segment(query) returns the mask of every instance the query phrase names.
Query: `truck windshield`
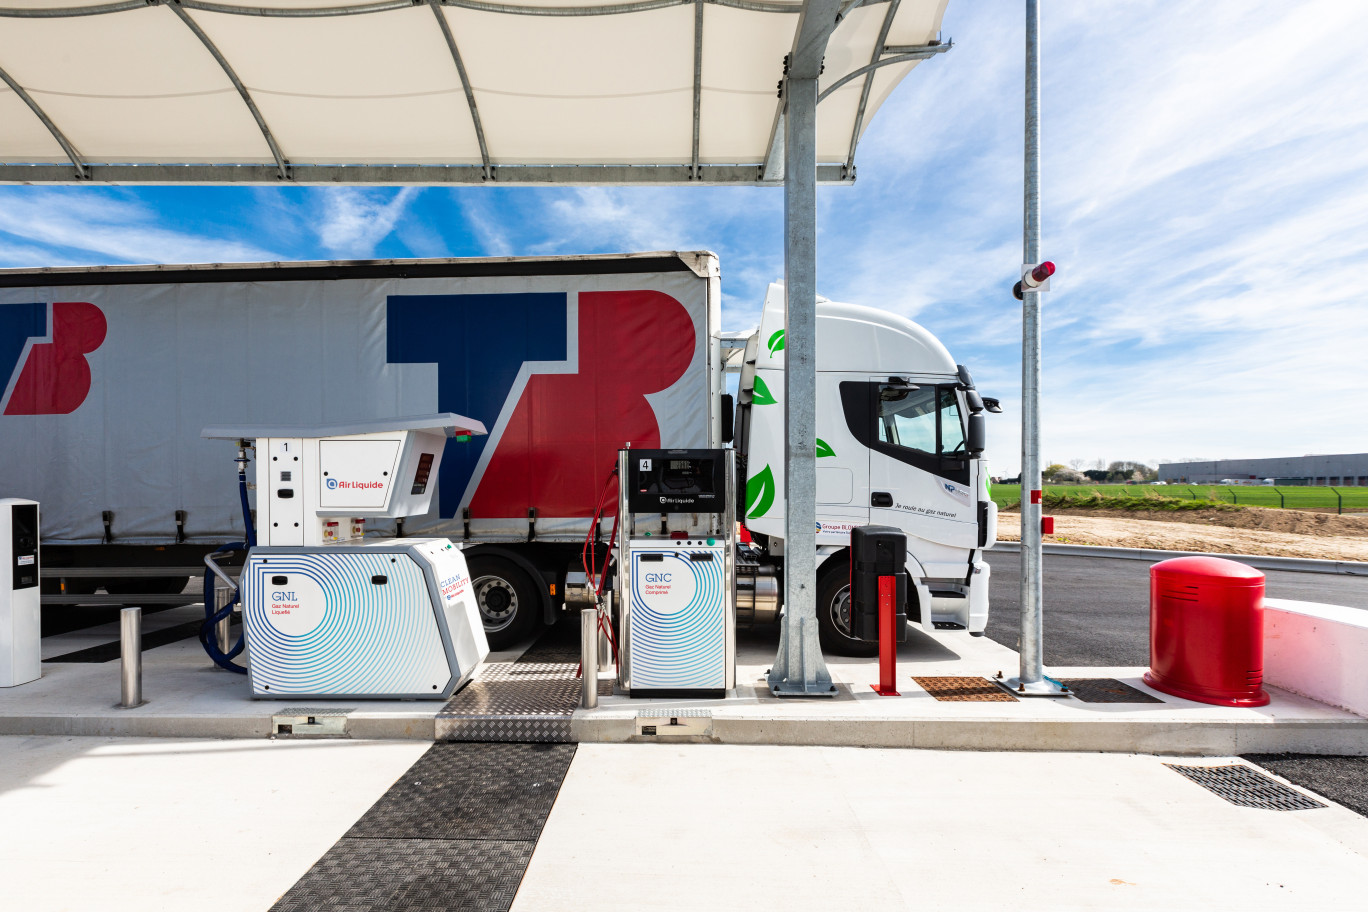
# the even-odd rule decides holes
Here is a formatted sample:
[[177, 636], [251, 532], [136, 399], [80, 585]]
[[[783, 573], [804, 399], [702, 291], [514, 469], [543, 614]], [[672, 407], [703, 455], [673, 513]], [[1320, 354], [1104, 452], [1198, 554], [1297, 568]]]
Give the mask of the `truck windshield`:
[[878, 439], [883, 442], [915, 450], [930, 455], [953, 455], [963, 450], [964, 434], [956, 391], [952, 386], [926, 386], [913, 390], [882, 384], [879, 389]]

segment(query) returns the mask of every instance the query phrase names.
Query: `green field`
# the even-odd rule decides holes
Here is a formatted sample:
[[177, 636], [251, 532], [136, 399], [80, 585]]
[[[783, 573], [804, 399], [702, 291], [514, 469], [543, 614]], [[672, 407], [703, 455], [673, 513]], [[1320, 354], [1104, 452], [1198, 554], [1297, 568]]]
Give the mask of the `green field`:
[[[1339, 487], [1275, 486], [1160, 485], [1133, 484], [1129, 485], [1046, 485], [1046, 493], [1078, 498], [1095, 492], [1107, 496], [1128, 496], [1135, 497], [1156, 496], [1198, 501], [1213, 500], [1225, 503], [1275, 508], [1333, 510], [1341, 507], [1345, 512], [1368, 510], [1368, 487]], [[1001, 507], [1018, 504], [1020, 496], [1019, 484], [993, 484], [990, 489], [993, 499]]]

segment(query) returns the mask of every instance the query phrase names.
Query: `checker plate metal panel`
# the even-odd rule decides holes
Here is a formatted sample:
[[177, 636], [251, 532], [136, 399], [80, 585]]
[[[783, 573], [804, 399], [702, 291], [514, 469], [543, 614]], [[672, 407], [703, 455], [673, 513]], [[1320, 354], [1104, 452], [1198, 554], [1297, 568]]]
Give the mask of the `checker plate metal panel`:
[[1228, 801], [1242, 807], [1283, 811], [1323, 808], [1328, 805], [1307, 796], [1248, 766], [1235, 764], [1215, 767], [1191, 766], [1174, 764], [1165, 765]]
[[576, 750], [573, 745], [436, 743], [383, 795], [349, 831], [346, 837], [445, 840], [537, 840]]
[[379, 912], [383, 910], [468, 910], [472, 912], [505, 912], [511, 905], [535, 845], [530, 841], [383, 839], [342, 839], [272, 907], [272, 912]]
[[[548, 631], [520, 657], [512, 662], [488, 663], [479, 670], [477, 678], [455, 695], [436, 717], [436, 737], [446, 741], [571, 743], [571, 718], [580, 700], [578, 625], [565, 623]], [[599, 692], [611, 694], [610, 682], [600, 682]]]
[[981, 677], [935, 676], [933, 677], [915, 677], [911, 679], [939, 701], [963, 702], [1017, 702], [1018, 699], [987, 679]]
[[1067, 678], [1060, 680], [1075, 697], [1084, 702], [1093, 703], [1141, 704], [1163, 703], [1163, 700], [1115, 679], [1105, 678]]

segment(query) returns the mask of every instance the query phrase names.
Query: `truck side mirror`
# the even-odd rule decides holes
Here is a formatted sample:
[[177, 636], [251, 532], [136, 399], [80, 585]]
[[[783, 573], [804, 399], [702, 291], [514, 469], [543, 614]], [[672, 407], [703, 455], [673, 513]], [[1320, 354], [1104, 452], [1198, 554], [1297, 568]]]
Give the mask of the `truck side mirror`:
[[986, 419], [983, 412], [975, 412], [968, 416], [966, 444], [966, 449], [971, 456], [976, 457], [982, 453], [986, 447]]
[[734, 438], [735, 413], [733, 396], [728, 393], [721, 396], [721, 439], [724, 444], [733, 442]]

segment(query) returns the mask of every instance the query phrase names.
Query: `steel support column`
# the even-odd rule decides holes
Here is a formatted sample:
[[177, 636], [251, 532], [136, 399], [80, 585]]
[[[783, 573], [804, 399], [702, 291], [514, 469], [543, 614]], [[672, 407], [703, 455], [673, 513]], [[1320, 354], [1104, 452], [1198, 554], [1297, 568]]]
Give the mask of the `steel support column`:
[[[1046, 679], [1043, 673], [1042, 609], [1043, 605], [1042, 505], [1033, 492], [1042, 492], [1040, 422], [1041, 336], [1040, 292], [1023, 289], [1022, 403], [1021, 548], [1019, 676], [1006, 682], [1008, 687], [1021, 695], [1063, 696], [1060, 686]], [[1034, 265], [1040, 261], [1040, 177], [1038, 0], [1026, 0], [1026, 45], [1024, 159], [1023, 263]]]
[[782, 696], [832, 696], [835, 690], [821, 653], [816, 612], [816, 548], [815, 371], [817, 215], [816, 198], [816, 125], [818, 78], [827, 41], [836, 24], [839, 4], [833, 0], [806, 0], [784, 84], [785, 238], [785, 532], [784, 551], [785, 609], [778, 652], [767, 680], [772, 693]]

